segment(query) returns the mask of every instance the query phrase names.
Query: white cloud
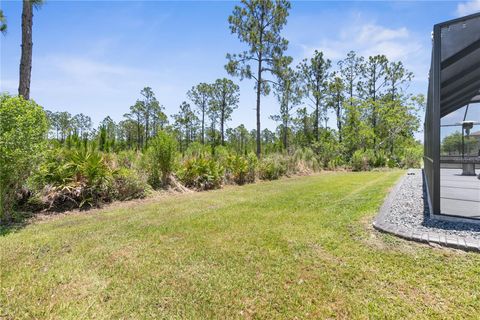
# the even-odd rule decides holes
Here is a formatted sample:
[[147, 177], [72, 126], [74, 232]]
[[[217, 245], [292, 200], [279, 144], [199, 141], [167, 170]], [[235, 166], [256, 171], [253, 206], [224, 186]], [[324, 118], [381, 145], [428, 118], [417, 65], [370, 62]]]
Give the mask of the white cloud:
[[368, 43], [372, 42], [376, 43], [386, 41], [402, 39], [408, 38], [409, 34], [408, 30], [404, 27], [397, 29], [391, 29], [371, 23], [360, 27], [360, 33], [357, 39], [358, 42], [363, 43], [367, 42]]
[[[90, 115], [96, 123], [108, 115], [118, 121], [139, 96], [140, 90], [146, 86], [151, 86], [163, 104], [175, 110], [178, 104], [178, 97], [184, 95], [184, 89], [176, 82], [171, 79], [171, 75], [174, 70], [169, 69], [163, 70], [157, 70], [133, 67], [129, 64], [110, 63], [106, 60], [85, 55], [55, 54], [36, 58], [32, 80], [31, 94], [39, 104], [52, 111], [67, 110], [73, 113], [84, 113]], [[8, 79], [1, 79], [0, 92], [5, 91], [15, 94], [19, 80], [14, 78]], [[173, 113], [169, 109], [167, 113]]]
[[153, 77], [147, 71], [121, 65], [109, 63], [98, 59], [80, 55], [61, 55], [55, 54], [37, 59], [36, 64], [36, 70], [34, 77], [37, 75], [43, 81], [36, 82], [32, 82], [32, 92], [34, 89], [38, 93], [50, 93], [53, 89], [57, 92], [76, 94], [88, 92], [103, 93], [107, 92], [120, 94], [127, 87], [138, 85], [142, 87], [141, 80]]
[[421, 43], [412, 37], [406, 28], [394, 29], [390, 29], [372, 24], [352, 28], [347, 32], [342, 32], [341, 39], [322, 39], [318, 45], [301, 45], [304, 51], [306, 57], [311, 56], [314, 50], [320, 50], [324, 52], [327, 57], [336, 60], [345, 57], [346, 53], [351, 50], [355, 50], [360, 54], [366, 56], [380, 54], [386, 55], [389, 59], [396, 60], [405, 60], [410, 56], [423, 50]]
[[480, 0], [473, 0], [469, 1], [460, 3], [457, 5], [456, 14], [459, 16], [463, 16], [479, 12], [480, 10]]
[[334, 61], [345, 58], [346, 54], [352, 50], [356, 51], [359, 55], [367, 57], [379, 54], [383, 54], [390, 60], [402, 61], [408, 69], [414, 72], [418, 81], [427, 82], [426, 76], [428, 72], [429, 48], [424, 44], [428, 44], [429, 38], [425, 36], [425, 41], [411, 32], [405, 27], [391, 28], [380, 25], [373, 21], [362, 21], [361, 16], [353, 19], [335, 34], [325, 37], [314, 43], [301, 45], [304, 57], [311, 57], [314, 51], [317, 50], [324, 52], [325, 56]]

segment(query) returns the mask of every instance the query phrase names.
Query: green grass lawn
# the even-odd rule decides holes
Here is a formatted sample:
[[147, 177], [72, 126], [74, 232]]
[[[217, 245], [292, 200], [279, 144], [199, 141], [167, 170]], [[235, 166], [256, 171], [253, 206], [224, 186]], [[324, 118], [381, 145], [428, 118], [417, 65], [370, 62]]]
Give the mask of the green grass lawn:
[[0, 318], [109, 318], [114, 319], [179, 318], [196, 319], [215, 318], [403, 318], [474, 318], [480, 314], [480, 254], [435, 248], [404, 241], [372, 230], [371, 221], [387, 193], [404, 171], [361, 173], [329, 173], [224, 189], [210, 192], [167, 196], [155, 201], [135, 202], [82, 214], [59, 217], [31, 224], [24, 228], [0, 237]]

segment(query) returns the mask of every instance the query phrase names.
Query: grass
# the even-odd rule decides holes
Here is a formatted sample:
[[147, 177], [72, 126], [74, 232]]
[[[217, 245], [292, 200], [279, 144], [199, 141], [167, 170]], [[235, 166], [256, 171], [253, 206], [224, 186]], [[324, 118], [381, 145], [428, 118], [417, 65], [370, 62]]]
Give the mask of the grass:
[[383, 318], [419, 319], [426, 318], [473, 318], [480, 313], [480, 255], [407, 242], [372, 230], [371, 221], [388, 191], [404, 172], [400, 171], [360, 173], [331, 173], [238, 187], [230, 187], [217, 191], [171, 196], [154, 202], [132, 203], [85, 214], [65, 216], [31, 224], [19, 230], [0, 237], [0, 318], [95, 318], [100, 319], [191, 318]]

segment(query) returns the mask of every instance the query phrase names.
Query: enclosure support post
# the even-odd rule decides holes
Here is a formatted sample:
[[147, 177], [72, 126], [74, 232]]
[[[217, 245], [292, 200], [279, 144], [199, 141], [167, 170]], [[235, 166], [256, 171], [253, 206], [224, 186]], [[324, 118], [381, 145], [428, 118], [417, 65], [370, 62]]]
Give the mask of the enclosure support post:
[[441, 214], [440, 201], [440, 127], [441, 123], [440, 112], [441, 107], [440, 105], [441, 71], [441, 28], [438, 24], [434, 26], [433, 57], [433, 106], [431, 123], [432, 127], [432, 135], [431, 139], [432, 147], [433, 171], [433, 186], [431, 203], [432, 201], [432, 214]]

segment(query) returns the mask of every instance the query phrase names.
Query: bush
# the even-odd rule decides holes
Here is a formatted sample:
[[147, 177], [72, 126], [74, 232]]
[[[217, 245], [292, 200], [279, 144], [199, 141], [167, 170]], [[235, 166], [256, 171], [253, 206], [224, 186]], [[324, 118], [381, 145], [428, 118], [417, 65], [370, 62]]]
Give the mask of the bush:
[[396, 158], [394, 157], [392, 157], [387, 160], [387, 164], [388, 168], [393, 168], [398, 167], [398, 163]]
[[372, 152], [367, 151], [365, 152], [361, 150], [356, 150], [353, 155], [351, 159], [351, 164], [353, 172], [354, 171], [365, 171], [370, 170], [370, 166], [372, 158]]
[[184, 161], [180, 169], [177, 174], [181, 182], [187, 187], [199, 190], [207, 190], [220, 188], [222, 183], [224, 172], [224, 168], [216, 161], [210, 157], [194, 157]]
[[[94, 145], [72, 150], [56, 147], [50, 149], [46, 152], [45, 157], [38, 170], [29, 181], [29, 186], [33, 191], [24, 207], [30, 210], [37, 211], [43, 209], [61, 211], [95, 206], [114, 200], [126, 200], [144, 197], [149, 189], [145, 176], [139, 171], [125, 166], [119, 167], [124, 161], [121, 156], [99, 152]], [[135, 153], [129, 153], [124, 158], [136, 157]]]
[[247, 182], [250, 183], [256, 182], [255, 181], [257, 173], [258, 163], [258, 159], [255, 153], [251, 152], [246, 156], [248, 167]]
[[15, 200], [16, 194], [25, 182], [33, 168], [35, 168], [43, 149], [48, 126], [46, 115], [41, 107], [31, 100], [25, 100], [21, 97], [11, 97], [3, 94], [0, 98], [0, 223], [10, 222], [13, 216], [12, 211]]
[[420, 145], [419, 145], [412, 147], [408, 147], [404, 149], [404, 152], [400, 165], [405, 168], [420, 168], [421, 166], [423, 154], [423, 147]]
[[[231, 152], [227, 147], [220, 145], [212, 149], [213, 153], [215, 159], [221, 163], [224, 163], [231, 154]], [[205, 153], [204, 156], [208, 156], [209, 155]]]
[[139, 175], [135, 170], [125, 168], [121, 168], [113, 173], [113, 183], [112, 198], [119, 200], [129, 200], [137, 198], [141, 198], [145, 197], [148, 191], [149, 187], [147, 183], [144, 178]]
[[312, 149], [318, 160], [318, 165], [323, 168], [327, 168], [334, 163], [339, 162], [344, 152], [342, 144], [339, 143], [334, 133], [330, 131], [326, 130], [322, 130], [320, 138], [320, 141], [312, 143]]
[[341, 156], [337, 156], [329, 161], [326, 168], [329, 170], [335, 170], [340, 167], [343, 166], [344, 166], [345, 163]]
[[273, 155], [261, 160], [259, 166], [259, 175], [260, 179], [265, 180], [275, 180], [279, 178], [287, 173], [288, 164], [284, 157], [277, 155]]
[[302, 149], [297, 149], [294, 154], [292, 159], [294, 165], [293, 172], [298, 173], [304, 173], [308, 174], [320, 170], [320, 166], [317, 159], [315, 154], [312, 149], [308, 148], [304, 148]]
[[170, 176], [174, 169], [176, 154], [176, 140], [168, 134], [162, 131], [160, 131], [155, 138], [150, 141], [150, 146], [147, 152], [147, 164], [149, 176], [149, 183], [155, 188], [162, 186], [164, 187], [168, 185]]
[[377, 152], [377, 154], [372, 156], [370, 161], [370, 165], [377, 168], [380, 167], [385, 167], [387, 164], [388, 159], [387, 158], [384, 152], [380, 150], [380, 151]]
[[137, 168], [139, 160], [139, 155], [136, 151], [132, 150], [124, 150], [126, 151], [121, 151], [117, 154], [116, 159], [116, 166], [120, 168], [125, 168], [132, 169]]
[[255, 182], [257, 162], [258, 163], [256, 156], [254, 154], [250, 154], [245, 158], [238, 155], [229, 155], [225, 161], [225, 172], [226, 180], [235, 182], [237, 184], [242, 185], [246, 183], [251, 183]]
[[112, 185], [113, 181], [112, 170], [108, 165], [108, 163], [103, 154], [98, 151], [93, 147], [88, 148], [82, 147], [81, 148], [72, 150], [55, 148], [48, 151], [45, 158], [38, 171], [32, 178], [36, 190], [37, 196], [42, 200], [45, 209], [61, 211], [76, 208], [82, 208], [96, 206], [104, 202], [112, 200], [114, 194]]
[[199, 142], [194, 142], [190, 143], [187, 149], [184, 154], [185, 158], [202, 157], [207, 157], [211, 155], [212, 151], [210, 146], [202, 144]]

